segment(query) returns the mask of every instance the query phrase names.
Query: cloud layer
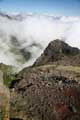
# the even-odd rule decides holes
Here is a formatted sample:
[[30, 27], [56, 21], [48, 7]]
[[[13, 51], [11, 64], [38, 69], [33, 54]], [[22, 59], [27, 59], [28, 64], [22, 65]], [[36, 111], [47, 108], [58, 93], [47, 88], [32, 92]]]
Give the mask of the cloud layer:
[[[24, 19], [22, 19], [21, 16], [17, 16], [20, 17], [18, 20], [12, 19], [10, 19], [5, 16], [0, 16], [0, 62], [2, 62], [6, 64], [14, 65], [20, 67], [28, 66], [33, 64], [33, 63], [40, 55], [48, 44], [51, 41], [58, 38], [63, 40], [72, 46], [80, 48], [80, 17], [67, 17], [63, 16], [59, 17], [51, 16], [40, 15], [36, 15], [30, 14], [32, 15], [25, 15]], [[32, 55], [28, 56], [31, 57], [27, 60], [25, 56], [26, 56], [26, 53], [30, 53]], [[21, 18], [21, 20], [19, 19]]]

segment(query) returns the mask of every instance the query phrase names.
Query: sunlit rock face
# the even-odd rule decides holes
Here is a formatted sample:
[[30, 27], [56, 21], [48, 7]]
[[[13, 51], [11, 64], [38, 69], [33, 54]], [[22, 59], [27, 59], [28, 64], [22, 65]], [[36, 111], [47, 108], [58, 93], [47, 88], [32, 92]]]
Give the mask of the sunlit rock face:
[[10, 103], [9, 102], [10, 98], [10, 94], [8, 88], [4, 85], [3, 80], [3, 73], [4, 72], [0, 71], [0, 115], [1, 119], [5, 120], [9, 120], [9, 115]]
[[80, 17], [74, 17], [56, 16], [43, 15], [33, 14], [24, 14], [10, 15], [2, 13], [0, 13], [0, 62], [7, 64], [16, 66], [20, 68], [27, 66], [32, 65], [37, 58], [39, 57], [50, 41], [54, 40], [55, 39], [61, 39], [72, 46], [80, 48]]

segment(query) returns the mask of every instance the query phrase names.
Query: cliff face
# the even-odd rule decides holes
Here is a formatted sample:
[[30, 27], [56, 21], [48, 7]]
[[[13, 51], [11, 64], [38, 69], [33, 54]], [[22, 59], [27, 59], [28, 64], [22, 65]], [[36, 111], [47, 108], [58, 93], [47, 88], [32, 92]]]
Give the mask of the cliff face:
[[[11, 94], [11, 100], [10, 98], [11, 107], [10, 114], [11, 118], [16, 118], [30, 120], [80, 120], [80, 96], [79, 98], [80, 90], [80, 67], [78, 66], [80, 61], [79, 62], [79, 57], [77, 58], [78, 60], [75, 64], [71, 63], [71, 61], [69, 62], [70, 64], [68, 64], [66, 59], [64, 59], [63, 58], [66, 58], [70, 60], [74, 60], [75, 57], [80, 55], [80, 51], [79, 49], [70, 47], [70, 46], [63, 42], [58, 40], [51, 42], [39, 59], [36, 61], [32, 67], [25, 68], [17, 75], [15, 80], [13, 81], [12, 82], [10, 86]], [[64, 65], [62, 61], [61, 63], [57, 63], [63, 59], [64, 62], [65, 63]], [[66, 63], [66, 67], [65, 65]]]

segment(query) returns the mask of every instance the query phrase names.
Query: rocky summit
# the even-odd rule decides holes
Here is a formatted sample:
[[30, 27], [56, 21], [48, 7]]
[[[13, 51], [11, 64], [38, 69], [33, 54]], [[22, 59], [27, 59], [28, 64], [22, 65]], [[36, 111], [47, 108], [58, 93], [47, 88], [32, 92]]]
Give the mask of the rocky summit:
[[59, 64], [62, 65], [60, 64], [67, 65], [75, 65], [76, 67], [76, 65], [80, 66], [80, 50], [77, 48], [72, 47], [70, 46], [66, 43], [62, 41], [57, 39], [57, 40], [52, 41], [44, 51], [44, 53], [38, 58], [34, 64], [34, 66], [37, 66], [42, 65], [56, 63], [54, 64]]
[[10, 117], [11, 119], [30, 120], [80, 120], [80, 50], [72, 47], [62, 41], [58, 40], [55, 40], [51, 42], [45, 50], [44, 52], [36, 61], [32, 66], [25, 68], [17, 74], [16, 73], [16, 78], [11, 82], [10, 87], [11, 96], [10, 99], [10, 106], [11, 104], [10, 111]]

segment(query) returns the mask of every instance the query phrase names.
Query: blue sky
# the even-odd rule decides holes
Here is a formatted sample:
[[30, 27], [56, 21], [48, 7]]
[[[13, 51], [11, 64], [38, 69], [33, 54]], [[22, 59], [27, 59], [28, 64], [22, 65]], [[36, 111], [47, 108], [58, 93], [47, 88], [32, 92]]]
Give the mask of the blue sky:
[[26, 13], [30, 12], [37, 13], [45, 13], [59, 15], [74, 16], [80, 16], [80, 0], [0, 0], [0, 8], [2, 11], [11, 12], [21, 12]]

